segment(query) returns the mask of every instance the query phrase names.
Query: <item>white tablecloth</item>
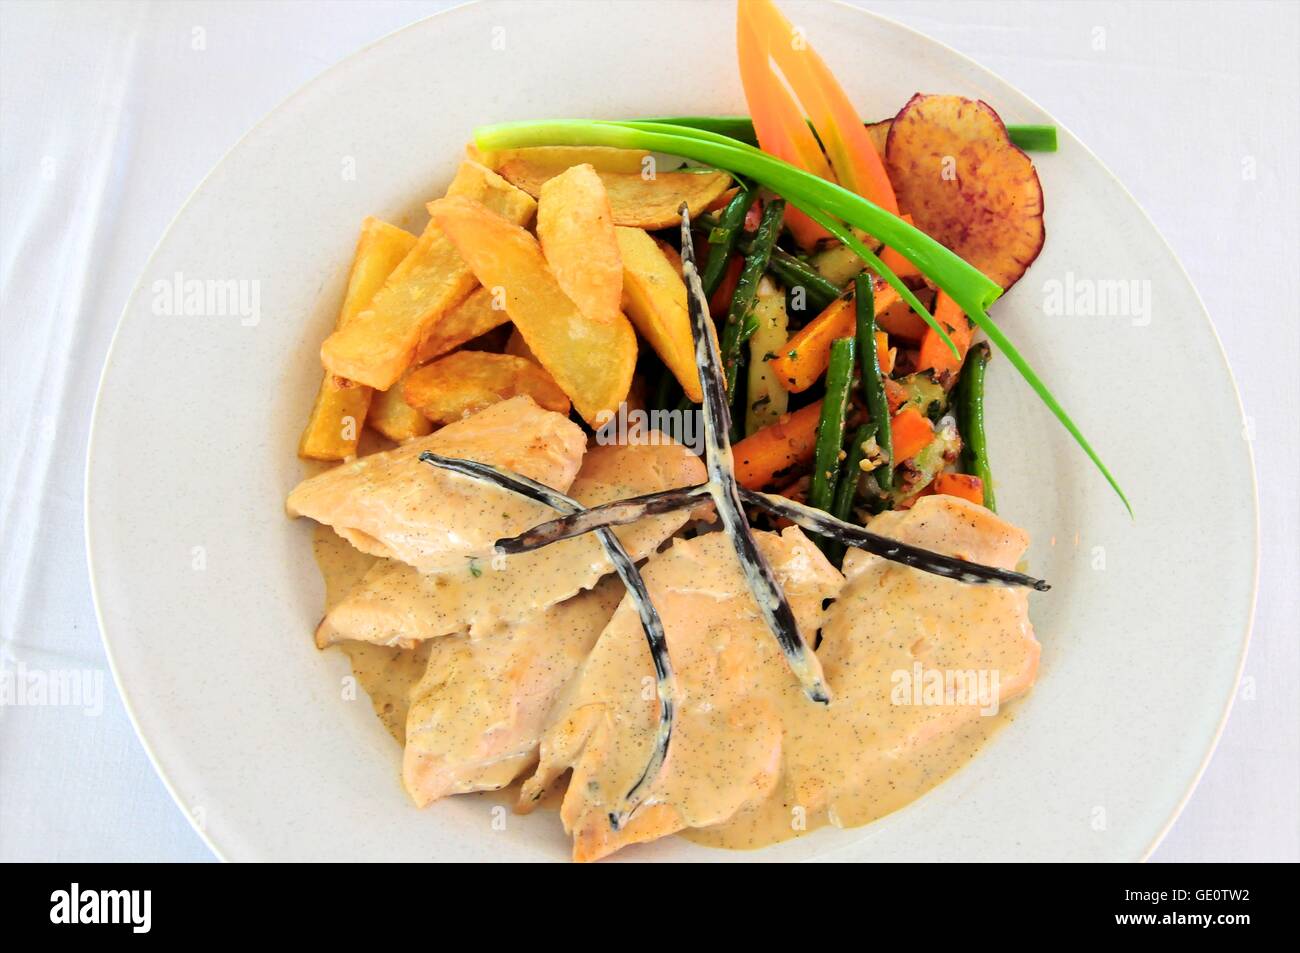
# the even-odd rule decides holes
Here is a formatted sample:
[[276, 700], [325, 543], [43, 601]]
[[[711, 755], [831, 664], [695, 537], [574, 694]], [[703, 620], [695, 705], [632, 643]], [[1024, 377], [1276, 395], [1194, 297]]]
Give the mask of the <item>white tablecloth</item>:
[[[249, 127], [298, 87], [357, 48], [448, 3], [149, 3], [7, 2], [0, 4], [0, 430], [0, 659], [4, 667], [85, 671], [88, 688], [102, 684], [102, 711], [96, 717], [74, 707], [0, 706], [0, 859], [201, 860], [211, 857], [160, 783], [133, 733], [109, 678], [88, 590], [82, 522], [84, 448], [100, 367], [124, 299], [171, 217], [207, 171]], [[1213, 315], [1242, 389], [1260, 478], [1263, 566], [1257, 620], [1242, 690], [1217, 753], [1186, 810], [1154, 857], [1161, 860], [1300, 859], [1300, 721], [1297, 702], [1300, 665], [1300, 384], [1298, 132], [1300, 7], [1294, 4], [871, 3], [867, 5], [950, 44], [1010, 80], [1080, 135], [1134, 193], [1181, 256]], [[1199, 492], [1214, 506], [1214, 462], [1195, 458], [1196, 421], [1170, 421], [1187, 429], [1188, 461], [1170, 461], [1170, 492]]]

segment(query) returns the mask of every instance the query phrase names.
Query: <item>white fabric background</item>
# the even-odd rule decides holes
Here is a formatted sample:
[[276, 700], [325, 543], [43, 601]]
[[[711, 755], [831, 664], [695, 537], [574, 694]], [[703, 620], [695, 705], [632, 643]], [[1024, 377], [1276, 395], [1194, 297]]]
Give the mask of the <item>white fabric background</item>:
[[[450, 3], [0, 2], [0, 564], [0, 660], [6, 668], [84, 669], [103, 678], [103, 711], [94, 718], [74, 708], [0, 707], [0, 859], [203, 860], [211, 856], [162, 787], [133, 733], [107, 673], [87, 582], [82, 521], [84, 447], [101, 364], [125, 297], [172, 216], [204, 175], [248, 128], [300, 85], [364, 44]], [[952, 45], [1017, 85], [1088, 143], [1138, 198], [1179, 253], [1212, 313], [1241, 387], [1259, 473], [1263, 564], [1255, 633], [1239, 697], [1217, 753], [1180, 820], [1155, 854], [1157, 860], [1300, 860], [1300, 543], [1300, 243], [1300, 137], [1300, 7], [1293, 3], [870, 3], [866, 5]], [[1196, 421], [1169, 421], [1187, 429], [1188, 459], [1170, 462], [1170, 492], [1198, 493], [1214, 506], [1214, 462], [1196, 458]]]

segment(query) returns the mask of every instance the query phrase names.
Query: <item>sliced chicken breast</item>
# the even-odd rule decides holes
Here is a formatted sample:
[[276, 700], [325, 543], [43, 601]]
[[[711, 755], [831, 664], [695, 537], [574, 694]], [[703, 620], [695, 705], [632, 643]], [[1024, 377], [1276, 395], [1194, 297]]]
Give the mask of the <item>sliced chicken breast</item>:
[[[400, 646], [469, 629], [473, 635], [487, 634], [502, 624], [522, 620], [591, 586], [613, 569], [596, 535], [586, 534], [533, 552], [492, 559], [464, 560], [452, 570], [425, 575], [402, 563], [390, 561], [376, 565], [357, 587], [329, 612], [316, 633], [321, 646], [345, 639]], [[674, 442], [660, 445], [593, 446], [588, 452], [569, 493], [586, 506], [703, 481], [704, 467], [690, 450]], [[616, 529], [616, 533], [634, 559], [643, 559], [686, 523], [692, 514], [681, 511], [655, 516]], [[538, 522], [557, 516], [550, 510]]]
[[[561, 807], [562, 821], [574, 838], [574, 858], [582, 861], [598, 859], [626, 845], [661, 837], [683, 828], [713, 825], [766, 798], [780, 776], [783, 738], [779, 686], [799, 687], [751, 597], [730, 541], [719, 532], [681, 541], [649, 561], [642, 573], [664, 625], [678, 690], [676, 721], [667, 757], [645, 801], [617, 833], [610, 826], [609, 815], [635, 783], [649, 761], [659, 718], [653, 667], [634, 605], [629, 598], [621, 604], [543, 735], [538, 771], [524, 786], [520, 807], [526, 809], [565, 769], [574, 771]], [[757, 532], [758, 543], [784, 589], [804, 638], [812, 642], [821, 621], [823, 600], [834, 595], [843, 580], [799, 529], [790, 527], [781, 536]]]
[[520, 396], [491, 406], [471, 416], [393, 450], [365, 456], [303, 481], [290, 494], [286, 505], [290, 516], [307, 516], [329, 526], [363, 552], [399, 560], [422, 572], [465, 571], [471, 560], [485, 556], [497, 538], [516, 534], [555, 515], [547, 507], [475, 480], [416, 462], [424, 450], [503, 467], [565, 492], [578, 472], [586, 446], [581, 428], [562, 415], [538, 407], [529, 397]]
[[[807, 705], [797, 692], [783, 686], [774, 697], [785, 730], [781, 776], [768, 799], [717, 828], [695, 833], [691, 839], [729, 847], [760, 846], [793, 836], [827, 822], [847, 827], [865, 824], [911, 802], [965, 764], [997, 726], [1001, 706], [1030, 689], [1036, 676], [1040, 650], [1028, 618], [1026, 590], [965, 584], [913, 569], [852, 549], [844, 560], [845, 584], [827, 615], [818, 654], [834, 696], [829, 709]], [[910, 510], [881, 514], [870, 528], [900, 541], [994, 566], [1014, 569], [1029, 544], [1026, 534], [981, 506], [948, 495], [924, 497]]]
[[623, 584], [611, 575], [589, 591], [478, 638], [464, 633], [421, 643], [429, 655], [424, 675], [412, 692], [407, 727], [402, 779], [411, 798], [422, 807], [446, 795], [503, 788], [536, 763], [538, 743], [545, 721], [557, 698], [587, 656], [624, 594]]

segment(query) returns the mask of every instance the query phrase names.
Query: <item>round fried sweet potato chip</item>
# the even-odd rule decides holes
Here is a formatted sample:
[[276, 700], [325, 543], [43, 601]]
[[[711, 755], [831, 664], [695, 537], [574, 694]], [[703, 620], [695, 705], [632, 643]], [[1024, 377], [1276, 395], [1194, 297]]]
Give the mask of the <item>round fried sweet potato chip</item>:
[[887, 137], [886, 165], [901, 211], [912, 214], [915, 225], [1005, 288], [1012, 287], [1038, 255], [1044, 242], [1043, 193], [1032, 160], [1011, 141], [1002, 120], [988, 104], [956, 96], [916, 94], [895, 117]]

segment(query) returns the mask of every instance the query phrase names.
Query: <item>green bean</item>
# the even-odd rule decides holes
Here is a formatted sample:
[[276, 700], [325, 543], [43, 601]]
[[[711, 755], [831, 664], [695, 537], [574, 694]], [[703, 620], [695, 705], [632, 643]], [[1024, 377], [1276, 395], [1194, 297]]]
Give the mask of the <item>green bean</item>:
[[820, 312], [841, 295], [841, 290], [815, 270], [812, 266], [780, 248], [773, 248], [769, 262], [769, 270], [786, 288], [803, 288], [807, 303], [814, 312]]
[[[864, 445], [870, 440], [877, 430], [877, 425], [874, 420], [859, 426], [852, 437], [844, 464], [843, 473], [836, 486], [832, 504], [831, 513], [835, 518], [847, 522], [852, 522], [852, 510], [861, 475], [861, 464], [865, 456]], [[826, 550], [826, 555], [832, 562], [837, 564], [842, 561], [845, 549], [844, 543], [838, 540], [832, 540]]]
[[808, 501], [810, 506], [831, 513], [838, 480], [844, 436], [845, 421], [853, 379], [856, 343], [852, 337], [837, 338], [832, 343], [826, 378], [826, 390], [816, 435], [813, 470]]
[[[816, 311], [822, 310], [843, 293], [841, 289], [818, 272], [813, 266], [778, 246], [773, 246], [767, 269], [787, 288], [804, 287], [808, 304]], [[696, 224], [709, 229], [720, 227], [721, 220], [706, 212], [694, 220]], [[734, 247], [743, 254], [749, 255], [753, 246], [751, 241], [741, 236]]]
[[866, 405], [872, 420], [877, 423], [876, 438], [884, 458], [883, 463], [875, 472], [879, 485], [883, 491], [893, 487], [893, 446], [889, 407], [884, 388], [884, 376], [881, 371], [879, 357], [876, 350], [876, 326], [873, 285], [870, 276], [864, 273], [855, 278], [855, 307], [858, 345], [862, 371], [862, 383]]
[[742, 346], [757, 327], [750, 315], [756, 298], [758, 285], [767, 267], [772, 247], [781, 230], [785, 205], [784, 200], [774, 199], [765, 206], [759, 226], [750, 244], [750, 251], [746, 258], [729, 308], [721, 338], [721, 355], [726, 376], [727, 393], [733, 408]]
[[708, 234], [709, 252], [705, 267], [701, 275], [701, 280], [706, 297], [712, 297], [723, 279], [730, 257], [742, 230], [745, 218], [756, 197], [756, 192], [752, 186], [743, 186], [726, 206]]
[[992, 353], [987, 342], [980, 342], [971, 347], [967, 355], [957, 387], [957, 400], [958, 424], [963, 441], [962, 460], [962, 471], [980, 478], [983, 488], [984, 504], [990, 511], [997, 512], [986, 438], [984, 415], [985, 372]]

